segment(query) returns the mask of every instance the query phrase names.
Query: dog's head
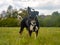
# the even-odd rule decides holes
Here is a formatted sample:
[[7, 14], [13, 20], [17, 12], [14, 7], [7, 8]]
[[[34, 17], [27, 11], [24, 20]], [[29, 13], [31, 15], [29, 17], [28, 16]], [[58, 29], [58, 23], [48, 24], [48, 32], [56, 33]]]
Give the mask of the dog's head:
[[31, 25], [35, 26], [36, 24], [36, 17], [30, 16], [30, 25]]

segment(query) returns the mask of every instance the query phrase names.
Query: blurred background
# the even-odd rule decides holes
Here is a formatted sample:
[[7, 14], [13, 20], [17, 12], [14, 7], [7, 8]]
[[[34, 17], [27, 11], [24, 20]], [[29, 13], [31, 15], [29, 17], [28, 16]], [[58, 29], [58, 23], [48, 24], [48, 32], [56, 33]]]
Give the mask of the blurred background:
[[41, 27], [60, 27], [60, 1], [58, 0], [0, 0], [0, 27], [19, 27], [20, 25], [21, 20], [28, 15], [27, 10], [27, 8], [28, 6], [36, 10], [37, 11], [39, 11], [38, 19]]

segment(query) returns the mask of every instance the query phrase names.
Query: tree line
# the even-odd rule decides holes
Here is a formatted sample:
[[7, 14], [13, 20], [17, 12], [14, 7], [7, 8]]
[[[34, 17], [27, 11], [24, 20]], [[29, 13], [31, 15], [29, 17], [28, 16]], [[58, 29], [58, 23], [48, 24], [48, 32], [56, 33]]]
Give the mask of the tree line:
[[38, 17], [40, 24], [40, 26], [45, 27], [60, 27], [60, 13], [57, 11], [54, 12], [50, 15], [44, 16], [46, 15], [41, 15]]
[[[18, 15], [22, 17], [23, 18], [27, 16], [28, 16], [27, 10], [24, 8], [25, 9], [20, 8], [19, 10], [15, 9], [12, 9], [14, 8], [10, 5], [5, 13], [0, 14], [1, 15], [0, 20], [0, 27], [19, 27], [20, 25], [20, 23], [22, 19], [19, 18], [18, 20]], [[38, 17], [37, 17], [40, 24], [40, 27], [60, 27], [60, 13], [57, 11], [54, 12], [50, 15], [45, 15], [47, 16], [43, 15], [38, 15]]]

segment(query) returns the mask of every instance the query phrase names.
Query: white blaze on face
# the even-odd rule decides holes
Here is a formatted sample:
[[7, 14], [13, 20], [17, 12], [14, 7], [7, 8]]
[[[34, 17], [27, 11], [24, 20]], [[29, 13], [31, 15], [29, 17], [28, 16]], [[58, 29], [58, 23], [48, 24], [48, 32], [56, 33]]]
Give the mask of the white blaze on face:
[[37, 21], [33, 20], [32, 19], [31, 24], [35, 26], [37, 24], [35, 22]]

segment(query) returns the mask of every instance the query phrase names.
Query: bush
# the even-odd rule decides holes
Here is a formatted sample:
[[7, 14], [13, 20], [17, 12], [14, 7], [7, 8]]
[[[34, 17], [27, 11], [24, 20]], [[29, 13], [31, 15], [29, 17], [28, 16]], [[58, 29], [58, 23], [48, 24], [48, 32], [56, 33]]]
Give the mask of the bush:
[[0, 20], [0, 27], [14, 27], [19, 26], [18, 23], [19, 21], [15, 18], [6, 18], [8, 19]]

